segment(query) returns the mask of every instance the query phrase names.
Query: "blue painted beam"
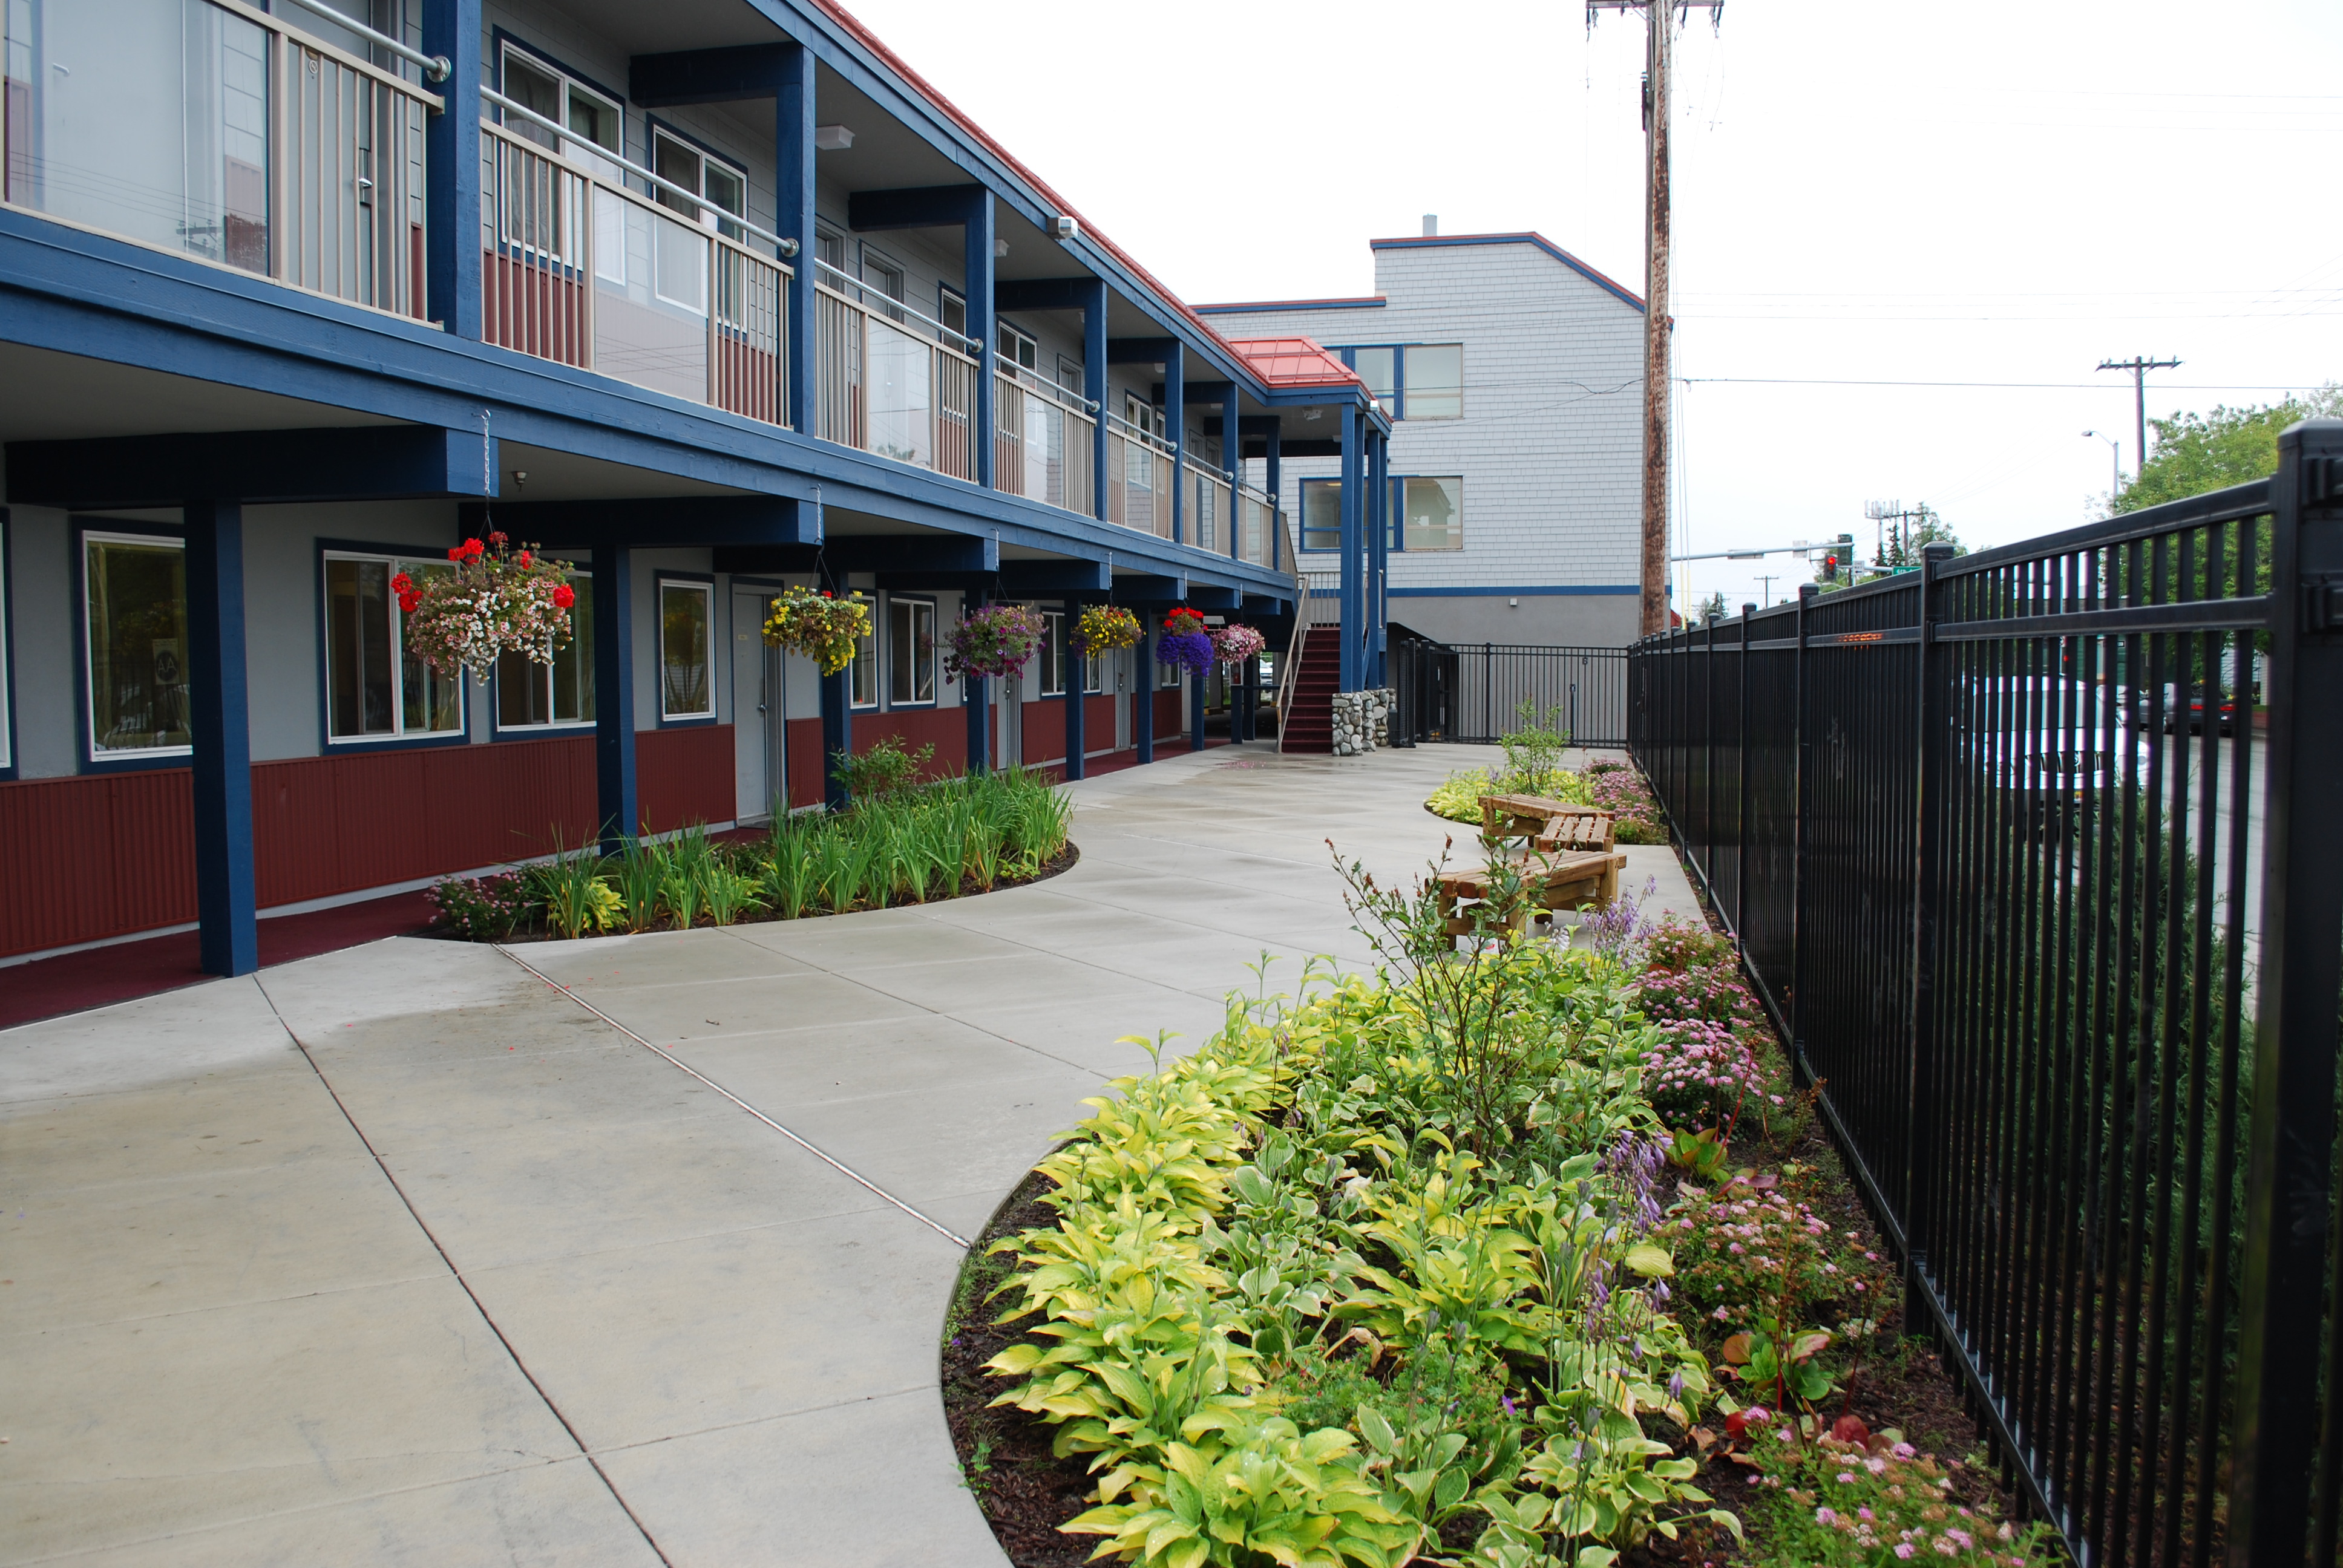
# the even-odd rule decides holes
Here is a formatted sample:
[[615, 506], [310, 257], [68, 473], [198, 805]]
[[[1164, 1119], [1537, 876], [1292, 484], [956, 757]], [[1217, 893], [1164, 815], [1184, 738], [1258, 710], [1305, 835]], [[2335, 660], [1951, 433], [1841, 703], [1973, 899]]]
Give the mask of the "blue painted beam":
[[795, 76], [800, 58], [810, 64], [810, 57], [799, 43], [782, 42], [636, 55], [629, 62], [628, 95], [639, 107], [660, 107], [772, 97]]
[[995, 209], [991, 194], [980, 186], [971, 187], [963, 225], [963, 281], [968, 330], [974, 342], [970, 348], [978, 363], [969, 438], [975, 446], [973, 472], [976, 485], [989, 491], [994, 483], [996, 409], [996, 338], [993, 298], [995, 286]]
[[1189, 579], [1184, 577], [1147, 574], [1128, 574], [1113, 578], [1111, 602], [1118, 605], [1139, 608], [1178, 603], [1186, 599], [1191, 590]]
[[822, 545], [822, 558], [831, 571], [947, 572], [998, 573], [1001, 566], [998, 540], [988, 535], [853, 535], [831, 537]]
[[997, 280], [995, 286], [996, 309], [1021, 311], [1090, 310], [1093, 300], [1104, 286], [1104, 279], [1091, 276]]
[[625, 839], [640, 833], [640, 820], [637, 786], [634, 685], [631, 675], [633, 601], [629, 549], [619, 545], [598, 549], [591, 563], [596, 705], [596, 759], [598, 837], [604, 853], [617, 853]]
[[1111, 592], [1113, 585], [1111, 568], [1106, 561], [1067, 560], [1063, 561], [1013, 559], [1001, 561], [999, 577], [1004, 592], [1013, 595], [1061, 592], [1101, 596]]
[[0, 210], [0, 272], [14, 287], [0, 331], [17, 343], [209, 382], [219, 382], [393, 418], [469, 430], [488, 406], [500, 438], [693, 481], [809, 498], [819, 486], [834, 506], [920, 527], [999, 529], [1002, 542], [1059, 551], [1071, 547], [1178, 569], [1228, 570], [1269, 588], [1273, 575], [994, 490], [990, 492], [859, 452], [490, 346], [463, 343], [416, 324], [76, 230], [14, 210]]
[[229, 497], [249, 504], [480, 496], [496, 470], [493, 450], [484, 457], [482, 431], [410, 426], [181, 434], [9, 443], [6, 451], [9, 498], [13, 502], [73, 508], [161, 508], [201, 498]]
[[1358, 657], [1365, 608], [1362, 463], [1363, 432], [1358, 407], [1347, 404], [1342, 410], [1341, 446], [1339, 554], [1341, 567], [1339, 608], [1340, 625], [1338, 690], [1347, 693], [1362, 690], [1364, 673]]
[[185, 507], [188, 656], [186, 668], [193, 745], [191, 777], [198, 899], [200, 961], [206, 973], [241, 976], [258, 968], [241, 505], [233, 500], [203, 499]]
[[1386, 437], [1375, 433], [1368, 442], [1368, 488], [1364, 498], [1369, 544], [1366, 649], [1368, 663], [1366, 677], [1369, 689], [1379, 689], [1384, 688], [1384, 628], [1387, 619], [1387, 595], [1392, 517], [1388, 477], [1388, 448]]
[[[990, 763], [992, 717], [990, 678], [970, 671], [960, 678], [965, 732], [966, 772], [972, 776], [989, 770]], [[962, 602], [963, 615], [988, 603], [989, 596], [980, 590]]]
[[467, 533], [477, 533], [486, 518], [513, 538], [528, 540], [550, 549], [566, 547], [589, 548], [607, 539], [639, 548], [820, 547], [822, 542], [822, 511], [817, 503], [786, 497], [697, 497], [528, 502], [467, 503], [458, 508], [459, 523]]
[[1188, 679], [1190, 724], [1189, 749], [1199, 754], [1205, 749], [1205, 715], [1207, 678], [1203, 673], [1191, 672]]
[[423, 54], [446, 57], [452, 66], [447, 79], [434, 85], [444, 97], [446, 111], [425, 116], [425, 290], [427, 317], [460, 339], [478, 341], [483, 334], [482, 281], [480, 105], [483, 26], [482, 0], [422, 0], [420, 45]]
[[1160, 361], [1168, 362], [1170, 356], [1179, 346], [1179, 339], [1168, 337], [1111, 338], [1107, 344], [1106, 362], [1110, 364], [1152, 364]]
[[857, 190], [849, 195], [847, 227], [859, 233], [927, 227], [959, 226], [969, 222], [980, 205], [990, 206], [990, 193], [980, 184]]
[[1205, 585], [1191, 581], [1185, 601], [1190, 608], [1203, 611], [1231, 612], [1240, 609], [1244, 597], [1240, 589], [1227, 587]]

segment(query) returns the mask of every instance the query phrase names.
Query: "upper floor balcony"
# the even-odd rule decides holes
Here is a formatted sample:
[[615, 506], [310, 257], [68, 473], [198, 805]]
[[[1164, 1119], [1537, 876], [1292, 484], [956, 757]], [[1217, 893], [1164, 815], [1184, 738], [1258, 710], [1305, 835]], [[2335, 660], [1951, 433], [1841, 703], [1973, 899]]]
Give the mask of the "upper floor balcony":
[[[1282, 573], [1293, 568], [1292, 541], [1270, 494], [1247, 484], [1237, 424], [1277, 423], [1242, 360], [1113, 247], [1082, 236], [1078, 219], [1032, 213], [1054, 201], [970, 126], [911, 126], [904, 105], [826, 55], [807, 70], [799, 112], [809, 153], [799, 209], [785, 210], [780, 152], [791, 131], [741, 138], [739, 103], [781, 91], [760, 79], [699, 92], [706, 59], [768, 45], [641, 54], [664, 30], [652, 15], [597, 12], [596, 25], [635, 28], [588, 63], [628, 95], [498, 26], [476, 63], [425, 54], [417, 13], [478, 17], [463, 0], [276, 0], [275, 15], [238, 0], [13, 0], [5, 9], [6, 105], [0, 193], [7, 206], [660, 394], [1080, 517]], [[978, 217], [923, 210], [913, 198], [980, 204], [986, 244], [938, 233]], [[1197, 408], [1221, 408], [1225, 426], [1188, 426], [1179, 410], [1183, 368]], [[460, 255], [478, 199], [478, 252]], [[743, 6], [742, 34], [772, 25]]]

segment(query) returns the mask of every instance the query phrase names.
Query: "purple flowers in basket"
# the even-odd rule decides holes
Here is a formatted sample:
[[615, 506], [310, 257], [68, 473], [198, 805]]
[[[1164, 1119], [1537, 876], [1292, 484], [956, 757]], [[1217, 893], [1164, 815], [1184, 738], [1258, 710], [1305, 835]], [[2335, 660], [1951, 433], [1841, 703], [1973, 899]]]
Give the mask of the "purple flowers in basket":
[[1172, 611], [1156, 643], [1157, 661], [1200, 676], [1206, 673], [1220, 660], [1201, 613], [1184, 608]]

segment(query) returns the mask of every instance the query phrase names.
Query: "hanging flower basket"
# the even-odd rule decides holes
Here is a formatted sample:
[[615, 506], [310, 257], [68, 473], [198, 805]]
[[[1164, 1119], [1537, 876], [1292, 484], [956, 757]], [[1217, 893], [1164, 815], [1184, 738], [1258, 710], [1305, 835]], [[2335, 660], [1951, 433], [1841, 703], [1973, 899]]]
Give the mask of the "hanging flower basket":
[[1224, 626], [1213, 633], [1212, 639], [1220, 662], [1232, 666], [1241, 666], [1260, 657], [1266, 645], [1264, 636], [1254, 628], [1232, 624]]
[[568, 563], [542, 558], [528, 545], [511, 551], [506, 534], [492, 531], [485, 539], [472, 538], [447, 551], [452, 569], [430, 569], [417, 578], [400, 571], [390, 583], [401, 608], [407, 648], [443, 675], [468, 669], [483, 680], [503, 655], [516, 652], [538, 664], [550, 664], [555, 650], [568, 644], [575, 593], [568, 583]]
[[1200, 612], [1179, 608], [1167, 617], [1161, 637], [1157, 639], [1156, 657], [1159, 662], [1198, 675], [1207, 674], [1217, 661], [1213, 642]]
[[813, 660], [823, 676], [834, 675], [852, 661], [858, 643], [869, 631], [869, 608], [861, 600], [835, 598], [830, 591], [792, 585], [776, 598], [762, 629], [764, 642], [798, 653]]
[[1047, 632], [1040, 615], [1021, 606], [988, 606], [968, 613], [951, 633], [946, 668], [955, 678], [965, 675], [1006, 677], [1018, 674], [1039, 649]]
[[1092, 605], [1083, 610], [1079, 619], [1073, 640], [1082, 652], [1094, 654], [1132, 647], [1139, 639], [1141, 628], [1136, 616], [1129, 609], [1114, 606]]

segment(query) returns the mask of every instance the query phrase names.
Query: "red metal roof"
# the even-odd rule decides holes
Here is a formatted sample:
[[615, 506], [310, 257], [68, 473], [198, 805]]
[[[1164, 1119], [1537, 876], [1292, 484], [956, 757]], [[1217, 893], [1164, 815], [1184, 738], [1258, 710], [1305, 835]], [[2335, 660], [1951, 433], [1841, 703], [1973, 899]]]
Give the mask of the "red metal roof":
[[1271, 387], [1364, 385], [1358, 374], [1313, 340], [1306, 337], [1290, 337], [1250, 339], [1227, 340], [1231, 348]]

